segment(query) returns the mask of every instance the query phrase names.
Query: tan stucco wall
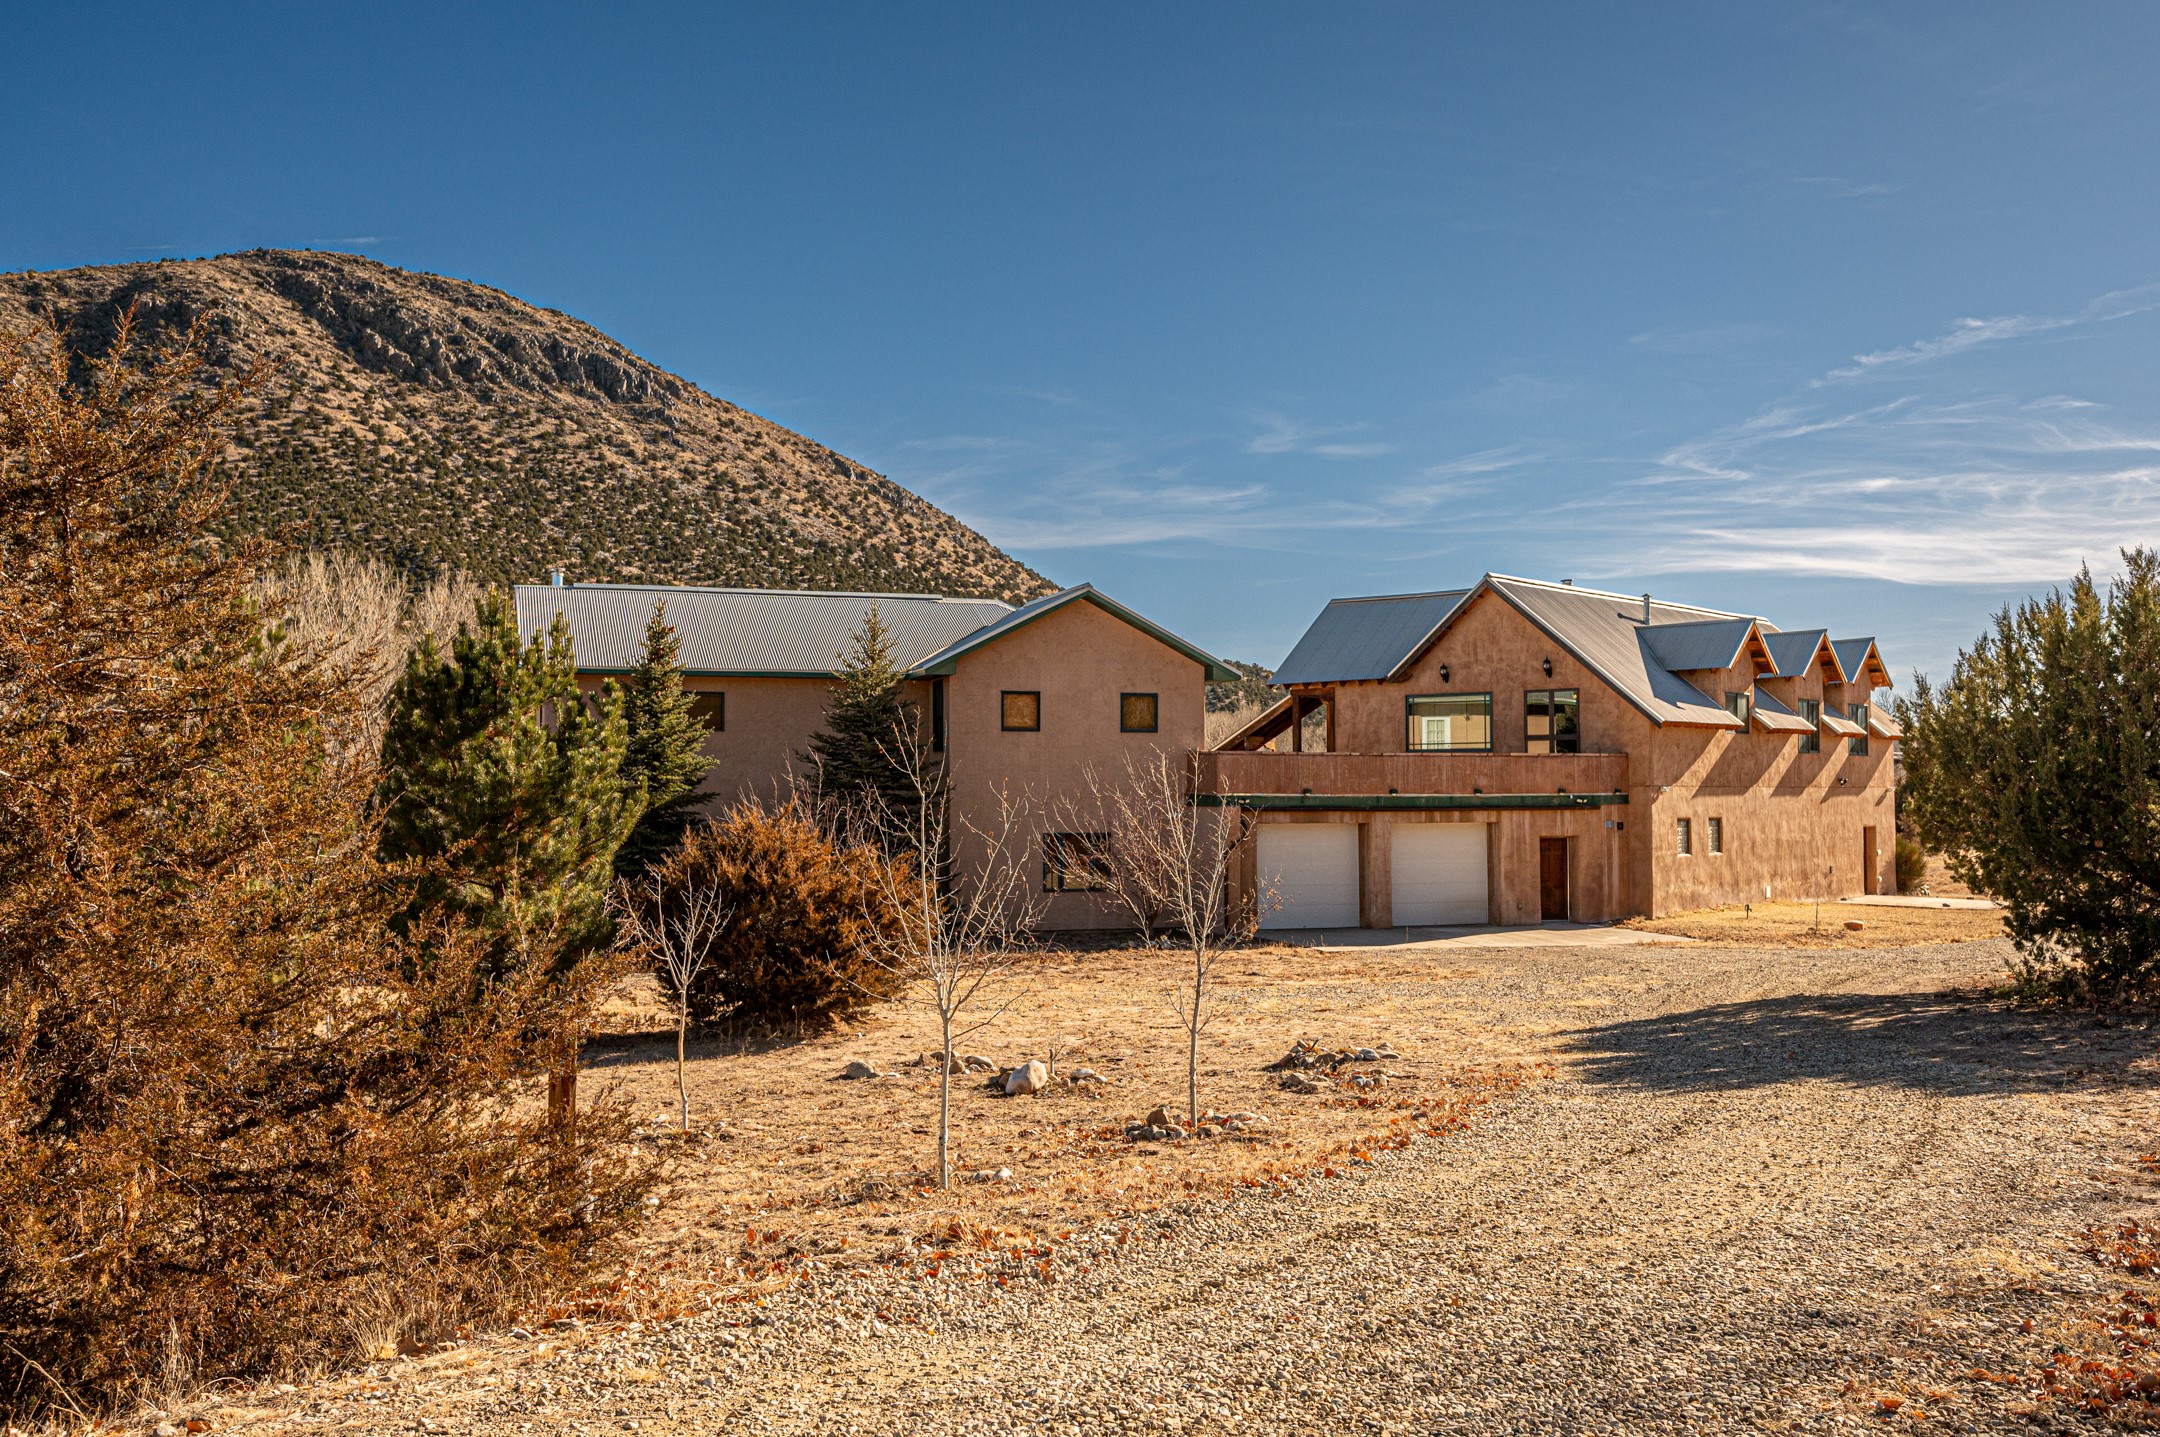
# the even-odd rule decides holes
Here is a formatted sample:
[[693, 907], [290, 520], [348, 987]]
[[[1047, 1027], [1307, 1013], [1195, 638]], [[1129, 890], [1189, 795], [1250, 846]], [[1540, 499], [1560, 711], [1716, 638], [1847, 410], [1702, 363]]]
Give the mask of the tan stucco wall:
[[[702, 751], [715, 764], [699, 787], [707, 806], [716, 810], [744, 800], [771, 801], [803, 767], [796, 759], [822, 724], [831, 682], [821, 678], [691, 677], [685, 680], [685, 688], [695, 693], [720, 692], [725, 694], [725, 730], [709, 734]], [[596, 689], [603, 680], [581, 675], [580, 688]]]
[[[1041, 834], [1063, 827], [1057, 810], [1073, 803], [1088, 811], [1090, 771], [1108, 781], [1122, 776], [1127, 756], [1163, 750], [1179, 757], [1201, 746], [1204, 738], [1204, 675], [1200, 665], [1086, 602], [1075, 602], [962, 657], [947, 684], [948, 763], [956, 819], [988, 822], [1000, 784], [1032, 804], [1021, 843], [1032, 889], [1040, 893], [1043, 884]], [[1104, 899], [1088, 894], [1048, 894], [1044, 927], [1074, 929], [1126, 926], [1128, 921]], [[1041, 731], [1004, 732], [999, 701], [1004, 690], [1037, 690], [1041, 695]], [[1158, 731], [1150, 735], [1120, 732], [1120, 697], [1128, 691], [1158, 694]], [[972, 848], [956, 845], [964, 863]]]

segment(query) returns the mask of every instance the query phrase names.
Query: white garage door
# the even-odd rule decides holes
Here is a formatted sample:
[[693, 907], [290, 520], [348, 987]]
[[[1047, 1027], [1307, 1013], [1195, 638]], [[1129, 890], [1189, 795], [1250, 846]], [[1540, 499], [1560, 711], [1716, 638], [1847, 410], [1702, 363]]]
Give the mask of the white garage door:
[[1359, 920], [1358, 830], [1356, 824], [1273, 824], [1259, 828], [1257, 862], [1262, 881], [1275, 886], [1280, 907], [1263, 918], [1261, 928], [1276, 929], [1357, 927]]
[[1486, 825], [1484, 824], [1397, 824], [1392, 831], [1392, 916], [1395, 926], [1418, 926], [1483, 924], [1488, 922]]

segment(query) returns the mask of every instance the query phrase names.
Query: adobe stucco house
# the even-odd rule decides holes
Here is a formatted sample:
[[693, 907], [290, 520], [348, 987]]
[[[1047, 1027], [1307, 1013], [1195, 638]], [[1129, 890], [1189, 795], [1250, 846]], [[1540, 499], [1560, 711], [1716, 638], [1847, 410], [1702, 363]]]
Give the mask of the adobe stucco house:
[[1894, 887], [1894, 725], [1871, 698], [1890, 678], [1871, 639], [1833, 640], [1822, 630], [1785, 632], [1750, 616], [1490, 574], [1465, 590], [1332, 601], [1275, 674], [1289, 695], [1201, 760], [1202, 800], [1255, 812], [1259, 836], [1240, 879], [1248, 890], [1266, 873], [1284, 901], [1265, 927], [1373, 927], [1606, 920], [1732, 903], [1887, 892]]
[[872, 606], [890, 630], [911, 698], [945, 764], [957, 821], [985, 822], [1000, 788], [1032, 799], [1022, 850], [1038, 855], [1048, 929], [1115, 927], [1118, 912], [1097, 892], [1086, 846], [1099, 838], [1054, 832], [1059, 804], [1082, 795], [1086, 773], [1122, 774], [1127, 758], [1159, 750], [1185, 756], [1204, 744], [1205, 684], [1236, 678], [1235, 671], [1086, 584], [1014, 608], [993, 600], [928, 596], [559, 583], [515, 588], [519, 630], [529, 635], [546, 629], [558, 612], [568, 621], [582, 683], [592, 688], [634, 666], [653, 607], [664, 599], [698, 709], [713, 731], [705, 748], [714, 765], [703, 786], [715, 804], [773, 797], [805, 771], [799, 757], [822, 722], [834, 670]]

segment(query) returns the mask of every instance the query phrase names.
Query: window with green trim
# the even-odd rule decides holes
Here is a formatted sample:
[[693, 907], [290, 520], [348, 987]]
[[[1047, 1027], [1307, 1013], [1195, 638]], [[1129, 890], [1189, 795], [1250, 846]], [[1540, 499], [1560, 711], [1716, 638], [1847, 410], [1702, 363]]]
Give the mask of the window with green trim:
[[1039, 731], [1041, 723], [1040, 691], [1002, 691], [1001, 696], [1001, 728], [1006, 731]]
[[1110, 857], [1110, 836], [1106, 833], [1053, 833], [1044, 834], [1044, 890], [1050, 892], [1093, 892], [1107, 889], [1111, 878]]
[[1571, 688], [1530, 691], [1525, 694], [1525, 728], [1526, 752], [1536, 754], [1581, 752], [1579, 691]]
[[1158, 696], [1154, 693], [1123, 693], [1120, 706], [1121, 731], [1129, 733], [1152, 733], [1158, 731]]
[[1488, 692], [1444, 695], [1417, 695], [1406, 698], [1406, 749], [1411, 752], [1490, 752], [1492, 748], [1492, 694]]

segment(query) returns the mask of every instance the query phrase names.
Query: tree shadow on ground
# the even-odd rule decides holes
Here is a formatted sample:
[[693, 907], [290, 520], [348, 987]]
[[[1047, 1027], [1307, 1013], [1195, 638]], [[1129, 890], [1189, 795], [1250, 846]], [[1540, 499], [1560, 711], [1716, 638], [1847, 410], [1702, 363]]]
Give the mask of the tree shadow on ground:
[[1800, 995], [1727, 1004], [1578, 1030], [1563, 1041], [1579, 1072], [1590, 1082], [1659, 1091], [1734, 1090], [1812, 1078], [1850, 1084], [1975, 1092], [2016, 1092], [2060, 1088], [2089, 1077], [2144, 1088], [2160, 1087], [2159, 1029], [2143, 1018], [2123, 1023], [2084, 1015], [2029, 1012], [1969, 994]]

